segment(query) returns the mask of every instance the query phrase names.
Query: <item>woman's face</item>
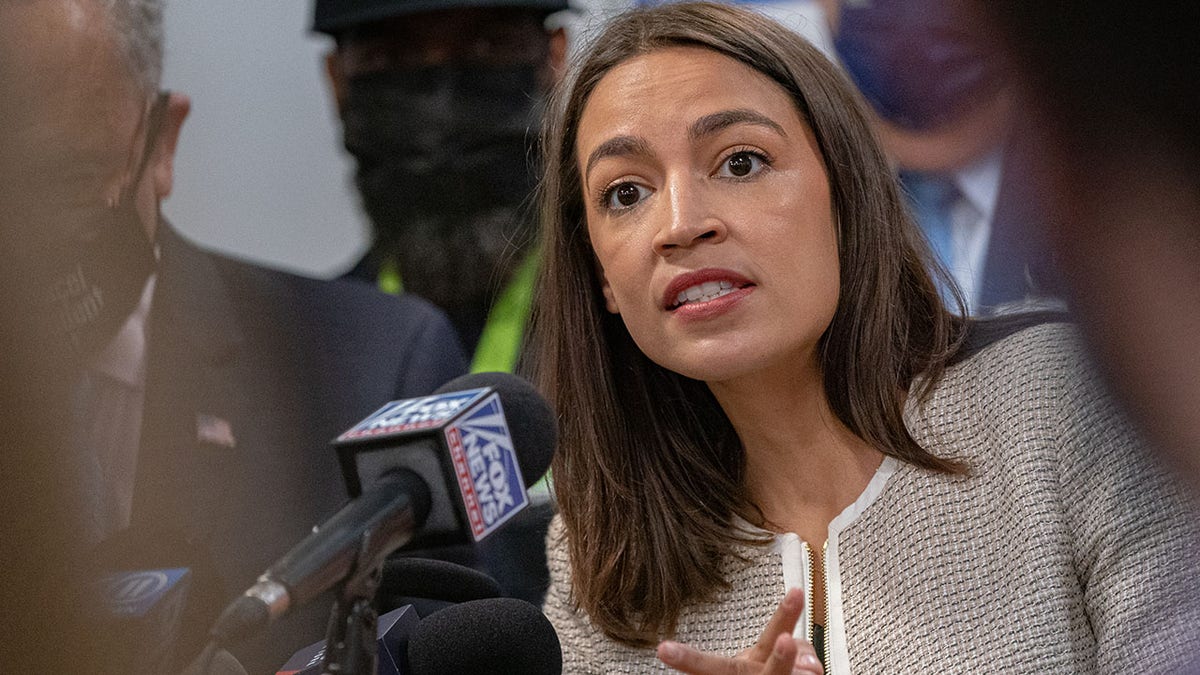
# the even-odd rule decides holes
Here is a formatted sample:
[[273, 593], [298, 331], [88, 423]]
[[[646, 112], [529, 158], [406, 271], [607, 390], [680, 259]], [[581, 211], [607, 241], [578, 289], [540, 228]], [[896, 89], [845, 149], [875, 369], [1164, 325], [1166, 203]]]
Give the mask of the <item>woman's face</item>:
[[657, 364], [689, 377], [711, 382], [724, 381], [775, 366], [817, 368], [816, 344], [834, 316], [839, 294], [839, 264], [828, 182], [815, 138], [785, 91], [768, 77], [734, 59], [701, 47], [670, 47], [630, 59], [615, 67], [598, 82], [581, 115], [576, 144], [588, 230], [600, 270], [607, 310], [619, 314], [639, 348]]

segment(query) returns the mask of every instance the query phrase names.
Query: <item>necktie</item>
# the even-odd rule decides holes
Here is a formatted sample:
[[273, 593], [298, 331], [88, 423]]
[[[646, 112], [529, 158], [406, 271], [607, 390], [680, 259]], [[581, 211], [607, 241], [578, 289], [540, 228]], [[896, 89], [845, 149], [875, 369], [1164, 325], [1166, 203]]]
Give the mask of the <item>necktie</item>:
[[[901, 177], [902, 183], [906, 190], [917, 222], [923, 231], [933, 251], [943, 266], [953, 274], [960, 262], [955, 258], [953, 228], [953, 209], [962, 196], [954, 181], [948, 176], [933, 174], [904, 173]], [[952, 297], [946, 288], [940, 288], [944, 300], [950, 302]]]
[[952, 212], [955, 205], [962, 195], [951, 178], [935, 174], [914, 174], [903, 174], [902, 181], [908, 193], [916, 219], [943, 265], [952, 268], [954, 264]]

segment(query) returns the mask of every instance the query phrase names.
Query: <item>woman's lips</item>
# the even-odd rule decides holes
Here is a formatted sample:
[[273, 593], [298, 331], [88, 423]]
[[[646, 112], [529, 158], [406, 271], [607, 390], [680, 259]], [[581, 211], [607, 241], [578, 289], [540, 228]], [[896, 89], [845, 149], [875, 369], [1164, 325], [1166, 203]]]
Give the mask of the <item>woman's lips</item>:
[[739, 274], [728, 269], [708, 268], [694, 272], [679, 275], [669, 283], [663, 294], [663, 308], [670, 312], [697, 318], [722, 312], [750, 293], [755, 286], [750, 280]]
[[710, 300], [684, 303], [671, 311], [671, 316], [678, 320], [687, 322], [694, 321], [701, 321], [714, 318], [733, 310], [741, 301], [757, 289], [754, 285], [734, 289], [730, 292]]

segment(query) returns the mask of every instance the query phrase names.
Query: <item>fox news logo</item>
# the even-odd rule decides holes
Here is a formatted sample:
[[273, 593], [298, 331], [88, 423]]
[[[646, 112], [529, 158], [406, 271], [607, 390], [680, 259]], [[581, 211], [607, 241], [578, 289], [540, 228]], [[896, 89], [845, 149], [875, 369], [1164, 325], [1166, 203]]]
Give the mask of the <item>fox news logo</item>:
[[477, 399], [487, 389], [474, 389], [420, 398], [400, 400], [389, 403], [348, 431], [339, 436], [337, 441], [397, 434], [439, 427], [447, 423]]
[[503, 412], [499, 396], [493, 393], [459, 421], [447, 428], [445, 433], [473, 535], [478, 542], [528, 505], [528, 498], [510, 433]]

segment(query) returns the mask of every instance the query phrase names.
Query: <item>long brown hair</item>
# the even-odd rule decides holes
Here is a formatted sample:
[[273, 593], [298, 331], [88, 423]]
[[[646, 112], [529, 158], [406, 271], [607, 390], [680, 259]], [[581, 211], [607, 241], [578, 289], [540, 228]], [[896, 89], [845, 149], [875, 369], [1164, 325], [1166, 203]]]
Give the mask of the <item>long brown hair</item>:
[[765, 543], [764, 538], [736, 529], [736, 518], [761, 526], [765, 521], [744, 487], [745, 457], [737, 435], [706, 385], [655, 365], [637, 348], [619, 317], [606, 313], [587, 232], [575, 144], [579, 121], [592, 90], [611, 68], [631, 58], [668, 46], [700, 46], [727, 55], [767, 75], [787, 92], [817, 139], [828, 175], [839, 244], [841, 291], [835, 315], [820, 344], [820, 360], [830, 408], [849, 429], [888, 455], [935, 472], [960, 472], [961, 463], [925, 452], [905, 429], [902, 416], [905, 394], [918, 374], [925, 376], [915, 395], [926, 398], [961, 339], [963, 322], [944, 308], [929, 268], [952, 288], [948, 275], [934, 264], [926, 242], [914, 225], [854, 89], [819, 51], [788, 29], [756, 13], [720, 4], [686, 3], [632, 11], [612, 21], [575, 63], [573, 73], [554, 94], [543, 134], [545, 170], [541, 193], [543, 267], [539, 281], [532, 328], [533, 365], [539, 384], [559, 413], [560, 444], [552, 465], [558, 507], [568, 535], [574, 600], [609, 637], [632, 646], [646, 646], [673, 634], [681, 608], [727, 586], [718, 563], [740, 543]]

